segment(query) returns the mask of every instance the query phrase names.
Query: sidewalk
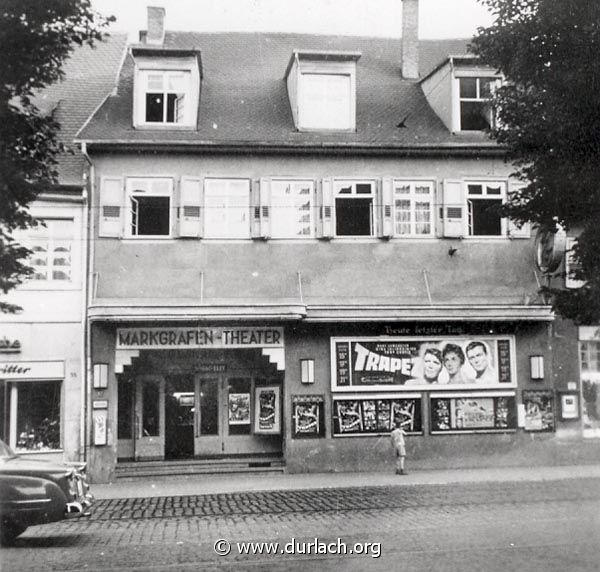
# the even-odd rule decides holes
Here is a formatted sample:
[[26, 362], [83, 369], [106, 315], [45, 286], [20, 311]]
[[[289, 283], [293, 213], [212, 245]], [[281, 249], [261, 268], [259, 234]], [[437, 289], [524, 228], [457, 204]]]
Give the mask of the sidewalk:
[[569, 479], [600, 478], [600, 465], [577, 465], [579, 466], [513, 467], [456, 470], [418, 470], [403, 476], [387, 473], [321, 473], [291, 474], [251, 473], [195, 475], [177, 477], [167, 476], [131, 480], [123, 479], [111, 484], [92, 484], [92, 492], [97, 499], [136, 498], [145, 498], [165, 496], [182, 496], [255, 491], [296, 490], [407, 485], [424, 485], [477, 482], [515, 482], [520, 481], [537, 482]]

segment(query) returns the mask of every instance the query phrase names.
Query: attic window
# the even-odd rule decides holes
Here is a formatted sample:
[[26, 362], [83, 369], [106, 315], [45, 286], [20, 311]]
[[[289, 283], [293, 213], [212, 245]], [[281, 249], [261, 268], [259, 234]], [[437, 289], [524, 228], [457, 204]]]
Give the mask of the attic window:
[[490, 104], [490, 99], [499, 82], [498, 78], [492, 77], [459, 77], [460, 125], [460, 131], [480, 131], [493, 127], [494, 120], [492, 108]]
[[190, 71], [176, 71], [170, 72], [154, 70], [144, 72], [144, 123], [173, 124], [187, 124], [189, 112], [185, 109], [190, 107], [189, 103], [190, 97]]
[[353, 102], [352, 77], [348, 74], [301, 73], [300, 81], [299, 122], [302, 129], [320, 129], [347, 130], [354, 128], [353, 113]]

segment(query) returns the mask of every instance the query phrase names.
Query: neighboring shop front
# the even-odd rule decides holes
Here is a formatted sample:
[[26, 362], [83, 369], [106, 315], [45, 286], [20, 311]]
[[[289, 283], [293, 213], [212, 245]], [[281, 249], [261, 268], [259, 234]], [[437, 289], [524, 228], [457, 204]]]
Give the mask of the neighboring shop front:
[[81, 324], [14, 323], [3, 325], [0, 340], [0, 410], [2, 437], [17, 453], [60, 460], [78, 460], [82, 396], [81, 389]]
[[94, 367], [92, 398], [92, 470], [98, 480], [108, 477], [118, 461], [168, 461], [248, 456], [259, 458], [282, 457], [282, 409], [284, 368], [284, 328], [277, 326], [200, 326], [196, 324], [179, 325], [123, 326], [95, 324], [97, 344], [92, 349]]
[[514, 464], [550, 460], [548, 442], [554, 439], [563, 414], [559, 401], [563, 394], [555, 391], [550, 367], [552, 343], [550, 322], [530, 321], [381, 324], [300, 326], [286, 334], [287, 349], [286, 398], [289, 438], [286, 442], [286, 462], [289, 471], [353, 471], [385, 469], [391, 463], [389, 435], [396, 422], [402, 423], [409, 436], [409, 457], [416, 466], [437, 468], [496, 464], [501, 459]]

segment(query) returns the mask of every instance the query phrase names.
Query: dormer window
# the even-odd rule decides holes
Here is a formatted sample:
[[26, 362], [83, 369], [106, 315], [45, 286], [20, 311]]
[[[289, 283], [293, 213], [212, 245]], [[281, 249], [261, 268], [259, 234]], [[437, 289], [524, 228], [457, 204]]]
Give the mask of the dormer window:
[[493, 127], [494, 120], [493, 111], [490, 104], [490, 100], [498, 83], [498, 79], [493, 77], [459, 77], [460, 127], [460, 131], [480, 131]]
[[145, 106], [144, 117], [146, 123], [181, 124], [186, 124], [186, 102], [189, 109], [190, 91], [190, 72], [186, 71], [179, 72], [165, 71], [146, 71], [142, 73], [145, 86]]
[[354, 131], [356, 127], [356, 62], [361, 54], [345, 52], [319, 52], [295, 51], [287, 70], [286, 79], [295, 127], [300, 131]]
[[135, 61], [134, 124], [136, 128], [167, 128], [171, 129], [190, 128], [196, 127], [200, 92], [201, 65], [199, 52], [146, 48], [135, 48], [131, 50]]

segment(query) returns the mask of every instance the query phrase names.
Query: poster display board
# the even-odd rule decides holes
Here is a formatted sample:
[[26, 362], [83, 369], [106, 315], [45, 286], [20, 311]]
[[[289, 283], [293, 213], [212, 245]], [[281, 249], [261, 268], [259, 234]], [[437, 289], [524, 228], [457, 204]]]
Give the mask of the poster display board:
[[514, 394], [471, 394], [430, 396], [431, 434], [466, 432], [495, 432], [516, 430], [517, 422], [515, 399]]
[[524, 408], [524, 430], [534, 432], [549, 432], [554, 431], [555, 427], [554, 400], [554, 395], [552, 390], [523, 390], [522, 397]]
[[579, 419], [580, 414], [579, 411], [579, 395], [575, 393], [561, 393], [560, 397], [561, 413], [561, 420], [570, 420]]
[[294, 395], [292, 398], [292, 438], [316, 438], [323, 437], [325, 433], [324, 414], [324, 399], [323, 395]]
[[281, 430], [280, 386], [259, 386], [255, 388], [255, 413], [254, 434], [280, 434]]
[[229, 393], [228, 406], [228, 417], [229, 425], [250, 425], [250, 393]]
[[333, 405], [334, 436], [386, 434], [390, 433], [398, 421], [402, 423], [407, 433], [418, 434], [422, 432], [421, 399], [417, 396], [411, 396], [381, 399], [373, 397], [366, 398], [362, 396], [355, 398], [334, 398]]
[[383, 336], [367, 338], [331, 338], [332, 374], [332, 391], [341, 392], [407, 390], [435, 390], [443, 386], [464, 389], [494, 389], [516, 387], [514, 338], [510, 336], [499, 336], [400, 338]]

